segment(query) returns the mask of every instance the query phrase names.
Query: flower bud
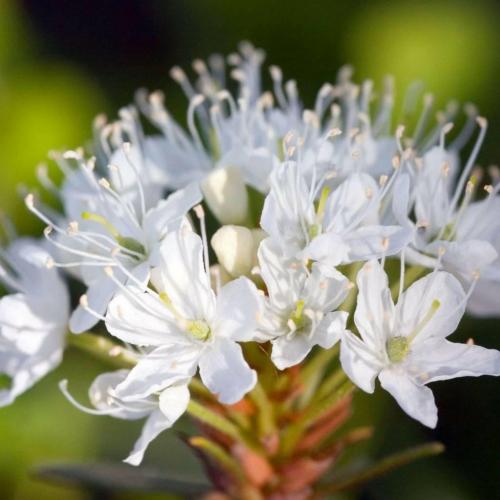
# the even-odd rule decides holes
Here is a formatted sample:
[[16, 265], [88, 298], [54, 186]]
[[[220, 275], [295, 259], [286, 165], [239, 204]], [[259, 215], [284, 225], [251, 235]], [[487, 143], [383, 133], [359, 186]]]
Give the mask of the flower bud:
[[251, 230], [245, 227], [232, 225], [227, 225], [220, 228], [213, 236], [211, 240], [212, 247], [221, 265], [232, 277], [249, 276], [257, 261], [257, 249], [259, 244], [262, 239], [261, 230]]
[[240, 169], [235, 167], [229, 167], [225, 168], [217, 168], [205, 178], [201, 185], [205, 200], [210, 209], [217, 219], [223, 224], [242, 224], [246, 222], [248, 217], [248, 194]]

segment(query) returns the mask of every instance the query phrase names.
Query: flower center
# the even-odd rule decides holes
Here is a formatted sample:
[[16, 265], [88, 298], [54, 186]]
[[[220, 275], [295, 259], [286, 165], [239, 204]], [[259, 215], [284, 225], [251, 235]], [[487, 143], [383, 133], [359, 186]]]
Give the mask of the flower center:
[[397, 336], [399, 337], [394, 337], [387, 341], [386, 347], [389, 360], [393, 363], [398, 363], [404, 360], [408, 353], [410, 347], [410, 343], [407, 338], [402, 336]]
[[328, 186], [324, 186], [322, 190], [318, 204], [316, 212], [316, 222], [309, 227], [309, 236], [312, 240], [321, 233], [322, 229], [322, 224], [326, 206], [326, 203], [331, 190]]
[[133, 238], [127, 237], [122, 236], [118, 230], [107, 219], [101, 215], [93, 213], [87, 212], [83, 212], [81, 215], [82, 219], [92, 221], [97, 223], [103, 226], [112, 236], [117, 242], [120, 246], [136, 254], [146, 255], [146, 251], [144, 247], [140, 242]]
[[287, 323], [291, 328], [294, 331], [300, 330], [304, 328], [307, 324], [309, 320], [307, 316], [304, 312], [305, 300], [300, 300], [296, 302], [295, 310], [291, 314]]
[[200, 340], [205, 341], [209, 339], [211, 334], [211, 330], [209, 326], [205, 321], [199, 320], [193, 320], [187, 322], [187, 328], [186, 326], [187, 331], [193, 335], [196, 339]]
[[439, 300], [435, 299], [432, 303], [430, 309], [423, 318], [417, 325], [413, 331], [407, 336], [396, 336], [388, 340], [386, 344], [386, 349], [389, 359], [393, 363], [399, 363], [405, 359], [409, 352], [411, 343], [416, 337], [425, 327], [434, 316], [441, 304]]

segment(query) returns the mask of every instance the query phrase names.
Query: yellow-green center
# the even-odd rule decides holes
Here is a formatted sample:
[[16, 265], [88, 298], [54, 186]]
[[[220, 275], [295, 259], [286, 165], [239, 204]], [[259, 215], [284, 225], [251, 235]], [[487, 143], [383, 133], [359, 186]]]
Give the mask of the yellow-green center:
[[188, 332], [192, 334], [196, 339], [200, 340], [205, 341], [209, 339], [211, 334], [211, 330], [208, 324], [201, 320], [193, 320], [188, 322], [187, 327]]
[[394, 337], [388, 340], [386, 346], [387, 352], [389, 359], [392, 363], [398, 363], [404, 360], [408, 353], [410, 347], [410, 343], [407, 338], [402, 336], [397, 336], [399, 337]]

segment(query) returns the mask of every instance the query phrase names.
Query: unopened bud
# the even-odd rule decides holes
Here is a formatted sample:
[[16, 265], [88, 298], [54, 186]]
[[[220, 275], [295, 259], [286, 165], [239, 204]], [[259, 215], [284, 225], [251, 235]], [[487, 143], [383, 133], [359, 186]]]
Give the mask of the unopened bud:
[[203, 181], [201, 186], [205, 200], [210, 209], [217, 219], [223, 224], [241, 224], [247, 221], [248, 215], [248, 194], [240, 169], [235, 167], [228, 167], [224, 168], [217, 168]]
[[211, 239], [211, 243], [219, 262], [228, 273], [233, 277], [238, 277], [244, 275], [250, 275], [255, 263], [256, 249], [254, 243], [254, 239], [251, 230], [243, 226], [225, 225], [216, 232]]

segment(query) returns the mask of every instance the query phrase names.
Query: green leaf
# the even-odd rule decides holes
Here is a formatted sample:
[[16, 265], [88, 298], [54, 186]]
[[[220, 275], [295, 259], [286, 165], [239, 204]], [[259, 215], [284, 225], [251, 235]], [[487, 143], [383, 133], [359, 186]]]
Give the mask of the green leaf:
[[312, 498], [322, 498], [326, 494], [330, 494], [354, 488], [367, 482], [377, 478], [405, 465], [420, 459], [437, 455], [442, 453], [445, 449], [444, 444], [437, 442], [433, 442], [421, 445], [393, 454], [362, 470], [347, 475], [330, 484], [320, 485], [316, 491], [317, 495]]

